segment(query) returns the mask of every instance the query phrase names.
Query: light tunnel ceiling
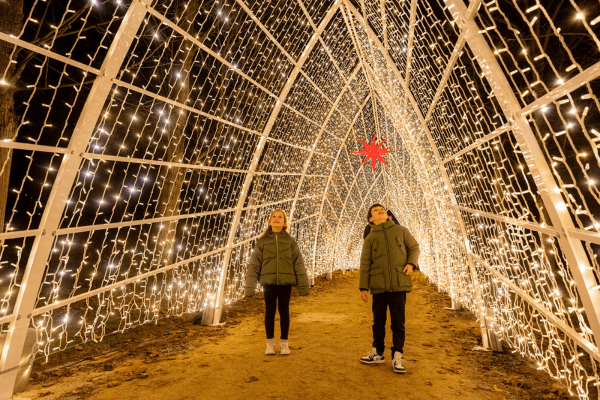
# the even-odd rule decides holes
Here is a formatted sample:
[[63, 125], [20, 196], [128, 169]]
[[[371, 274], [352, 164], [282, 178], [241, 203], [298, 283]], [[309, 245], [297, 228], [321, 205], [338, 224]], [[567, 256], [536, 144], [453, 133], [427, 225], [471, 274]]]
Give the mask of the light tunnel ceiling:
[[[0, 324], [8, 336], [0, 364], [0, 371], [18, 366], [27, 328], [34, 326], [38, 339], [30, 357], [38, 357], [161, 317], [208, 310], [208, 318], [218, 322], [222, 307], [242, 297], [246, 261], [272, 210], [285, 209], [311, 276], [358, 267], [366, 211], [372, 203], [385, 203], [421, 243], [420, 269], [455, 301], [475, 312], [491, 341], [500, 338], [537, 363], [582, 398], [597, 397], [600, 326], [598, 199], [598, 100], [596, 96], [598, 68], [597, 6], [583, 1], [564, 2], [554, 8], [533, 2], [434, 0], [243, 1], [39, 1], [33, 0], [1, 29], [0, 160]], [[375, 138], [393, 151], [373, 170], [354, 153]]]

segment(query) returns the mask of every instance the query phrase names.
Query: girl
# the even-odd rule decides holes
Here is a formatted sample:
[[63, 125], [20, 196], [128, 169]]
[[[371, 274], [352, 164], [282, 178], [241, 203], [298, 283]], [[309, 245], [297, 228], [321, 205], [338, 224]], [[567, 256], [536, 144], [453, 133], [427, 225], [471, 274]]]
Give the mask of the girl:
[[277, 301], [279, 310], [281, 333], [280, 351], [281, 355], [289, 355], [288, 335], [290, 322], [289, 309], [289, 304], [292, 286], [298, 286], [299, 296], [309, 295], [308, 281], [302, 257], [296, 242], [288, 233], [288, 222], [286, 213], [280, 208], [271, 213], [265, 233], [259, 238], [249, 261], [246, 278], [245, 291], [246, 298], [254, 295], [258, 279], [263, 286], [265, 305], [265, 326], [267, 341], [266, 356], [275, 354], [274, 330]]

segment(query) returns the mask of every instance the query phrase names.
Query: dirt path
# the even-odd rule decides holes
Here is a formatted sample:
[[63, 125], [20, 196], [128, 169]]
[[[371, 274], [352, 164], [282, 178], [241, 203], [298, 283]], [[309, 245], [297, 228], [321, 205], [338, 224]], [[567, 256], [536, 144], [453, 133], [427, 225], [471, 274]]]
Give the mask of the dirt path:
[[[407, 301], [407, 338], [405, 348], [407, 374], [403, 376], [392, 372], [389, 350], [386, 349], [386, 364], [381, 366], [361, 365], [358, 360], [371, 346], [371, 302], [367, 305], [359, 301], [358, 272], [335, 276], [333, 281], [321, 281], [310, 296], [301, 298], [294, 296], [291, 303], [292, 323], [290, 336], [291, 356], [264, 356], [263, 301], [257, 297], [230, 308], [226, 326], [218, 328], [187, 326], [190, 331], [176, 329], [167, 324], [165, 329], [177, 332], [151, 341], [143, 346], [130, 338], [122, 343], [123, 356], [111, 359], [109, 355], [87, 356], [89, 362], [38, 375], [28, 391], [16, 398], [78, 399], [326, 399], [562, 399], [564, 391], [542, 371], [538, 371], [533, 364], [510, 352], [490, 353], [472, 350], [478, 343], [478, 326], [470, 312], [445, 311], [444, 307], [449, 305], [448, 297], [440, 293], [421, 275], [415, 277], [415, 287]], [[387, 345], [392, 344], [388, 317]]]

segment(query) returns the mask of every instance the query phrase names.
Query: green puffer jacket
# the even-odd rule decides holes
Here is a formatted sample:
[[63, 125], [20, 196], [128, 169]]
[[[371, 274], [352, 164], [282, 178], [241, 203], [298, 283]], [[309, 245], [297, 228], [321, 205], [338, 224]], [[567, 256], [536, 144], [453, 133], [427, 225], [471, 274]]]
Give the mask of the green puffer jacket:
[[364, 241], [361, 257], [360, 291], [370, 289], [371, 294], [377, 294], [385, 292], [411, 291], [412, 285], [410, 276], [403, 274], [404, 267], [408, 264], [418, 265], [419, 245], [406, 227], [394, 224], [390, 219], [384, 223], [373, 226], [370, 233]]
[[303, 296], [309, 294], [309, 286], [303, 259], [296, 241], [285, 231], [275, 233], [269, 230], [269, 232], [259, 238], [251, 256], [248, 266], [245, 285], [245, 295], [249, 297], [254, 295], [258, 279], [262, 285], [287, 285], [298, 286], [299, 295]]

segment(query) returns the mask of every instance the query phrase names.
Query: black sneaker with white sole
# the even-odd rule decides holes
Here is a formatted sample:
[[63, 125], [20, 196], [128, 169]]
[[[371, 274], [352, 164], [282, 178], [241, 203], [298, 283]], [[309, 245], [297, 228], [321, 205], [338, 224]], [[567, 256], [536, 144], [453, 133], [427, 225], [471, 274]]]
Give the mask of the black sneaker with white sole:
[[386, 361], [383, 355], [378, 354], [376, 348], [373, 348], [372, 350], [360, 359], [360, 362], [366, 364], [372, 365], [373, 364], [382, 364]]
[[398, 351], [394, 353], [393, 364], [393, 369], [395, 373], [401, 374], [405, 374], [406, 370], [404, 365], [404, 361], [402, 355], [403, 354]]

